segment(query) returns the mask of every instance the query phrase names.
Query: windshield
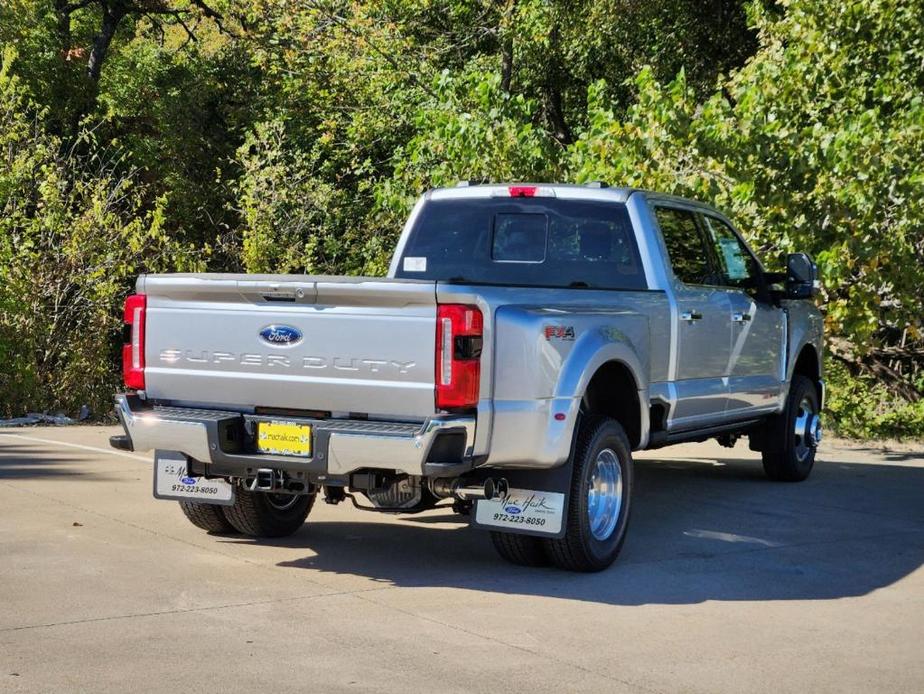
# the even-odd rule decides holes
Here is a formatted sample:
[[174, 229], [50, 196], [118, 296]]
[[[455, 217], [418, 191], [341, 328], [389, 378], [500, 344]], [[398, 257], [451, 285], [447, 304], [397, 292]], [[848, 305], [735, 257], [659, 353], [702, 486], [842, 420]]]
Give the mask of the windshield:
[[399, 278], [436, 280], [478, 284], [615, 289], [643, 289], [647, 287], [627, 210], [622, 203], [576, 201], [551, 198], [462, 199], [429, 201], [423, 206], [410, 234], [396, 273]]

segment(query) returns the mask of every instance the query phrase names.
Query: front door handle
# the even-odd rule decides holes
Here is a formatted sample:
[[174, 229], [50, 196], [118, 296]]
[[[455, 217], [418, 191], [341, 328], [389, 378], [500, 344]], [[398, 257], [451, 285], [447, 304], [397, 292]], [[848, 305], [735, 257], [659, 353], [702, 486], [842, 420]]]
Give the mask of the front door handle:
[[688, 311], [682, 312], [680, 317], [684, 321], [692, 322], [693, 321], [701, 320], [703, 317], [702, 313], [695, 310]]
[[732, 322], [737, 322], [741, 323], [751, 321], [753, 317], [748, 313], [740, 312], [736, 312], [732, 314]]

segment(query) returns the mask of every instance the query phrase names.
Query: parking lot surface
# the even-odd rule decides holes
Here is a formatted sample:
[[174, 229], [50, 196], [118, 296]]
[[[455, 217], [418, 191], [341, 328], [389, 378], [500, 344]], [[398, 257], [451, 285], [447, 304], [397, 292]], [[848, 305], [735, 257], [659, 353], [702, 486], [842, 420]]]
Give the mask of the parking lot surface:
[[0, 691], [133, 691], [620, 692], [924, 691], [924, 453], [825, 444], [812, 477], [802, 485], [765, 482], [757, 455], [743, 443], [730, 450], [708, 442], [638, 454], [635, 504], [627, 542], [618, 563], [600, 574], [585, 575], [510, 566], [495, 556], [489, 538], [443, 508], [416, 515], [390, 516], [318, 503], [304, 528], [293, 537], [271, 542], [208, 535], [187, 523], [175, 503], [153, 500], [150, 456], [110, 451], [106, 442], [114, 427], [74, 427], [0, 430]]

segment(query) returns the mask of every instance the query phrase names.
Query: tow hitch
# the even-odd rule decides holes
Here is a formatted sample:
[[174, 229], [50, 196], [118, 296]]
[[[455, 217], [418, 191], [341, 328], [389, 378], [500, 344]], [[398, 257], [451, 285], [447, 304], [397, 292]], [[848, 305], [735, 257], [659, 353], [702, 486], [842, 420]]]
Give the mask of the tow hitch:
[[244, 486], [251, 491], [300, 494], [305, 492], [307, 488], [305, 482], [288, 477], [281, 471], [268, 468], [261, 468], [256, 471], [255, 477], [245, 479]]

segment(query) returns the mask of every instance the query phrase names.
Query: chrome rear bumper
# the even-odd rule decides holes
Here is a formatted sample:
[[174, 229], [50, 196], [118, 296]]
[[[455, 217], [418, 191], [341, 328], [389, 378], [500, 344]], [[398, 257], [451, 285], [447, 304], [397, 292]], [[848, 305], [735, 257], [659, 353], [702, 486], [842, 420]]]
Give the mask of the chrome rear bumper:
[[[231, 411], [178, 407], [151, 406], [133, 394], [120, 394], [115, 397], [116, 413], [126, 433], [126, 437], [113, 437], [111, 444], [115, 447], [138, 451], [158, 449], [178, 451], [199, 462], [207, 464], [209, 474], [247, 477], [258, 468], [271, 468], [294, 472], [302, 472], [319, 479], [331, 476], [344, 476], [361, 469], [389, 470], [410, 475], [439, 476], [459, 473], [471, 468], [475, 433], [475, 418], [471, 416], [435, 416], [423, 422], [400, 422], [249, 415]], [[312, 425], [312, 458], [256, 453], [252, 438], [253, 424], [277, 418]]]

